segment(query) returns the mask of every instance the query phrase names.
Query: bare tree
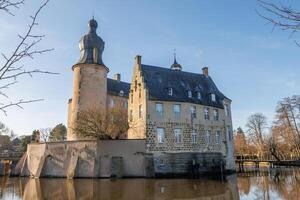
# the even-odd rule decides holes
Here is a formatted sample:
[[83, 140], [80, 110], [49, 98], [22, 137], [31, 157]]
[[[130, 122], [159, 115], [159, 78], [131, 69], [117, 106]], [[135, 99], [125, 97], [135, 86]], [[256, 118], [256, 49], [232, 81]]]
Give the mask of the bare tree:
[[[273, 25], [273, 29], [278, 28], [285, 31], [290, 31], [292, 35], [293, 34], [300, 30], [300, 11], [298, 11], [288, 6], [283, 5], [279, 5], [262, 0], [257, 0], [259, 5], [261, 9], [257, 11], [258, 15], [265, 19], [267, 22]], [[300, 45], [296, 40], [295, 42], [299, 47]]]
[[[19, 41], [15, 48], [13, 50], [11, 54], [7, 55], [1, 53], [4, 60], [3, 62], [4, 64], [0, 66], [0, 95], [7, 100], [0, 100], [0, 109], [6, 116], [7, 112], [7, 108], [15, 106], [21, 108], [23, 103], [24, 104], [43, 100], [42, 99], [26, 100], [20, 99], [19, 101], [13, 102], [9, 101], [9, 98], [5, 91], [10, 87], [16, 84], [19, 77], [26, 75], [32, 76], [32, 75], [37, 73], [52, 74], [57, 74], [55, 73], [38, 69], [29, 69], [22, 64], [25, 59], [29, 58], [33, 59], [36, 55], [45, 53], [54, 50], [52, 49], [39, 49], [36, 47], [46, 35], [35, 34], [33, 31], [38, 24], [36, 19], [44, 7], [48, 4], [49, 0], [46, 0], [37, 10], [31, 17], [30, 15], [31, 20], [30, 25], [29, 23], [28, 28], [24, 34], [18, 35]], [[0, 0], [0, 11], [3, 10], [10, 13], [9, 8], [12, 6], [16, 7], [25, 1], [6, 1]]]
[[247, 122], [246, 126], [248, 129], [249, 136], [252, 141], [255, 145], [258, 151], [260, 157], [264, 156], [263, 155], [265, 142], [264, 144], [264, 142], [266, 134], [265, 131], [267, 127], [267, 121], [266, 117], [262, 114], [261, 113], [257, 113], [253, 115], [252, 115], [248, 118], [248, 122]]
[[114, 139], [119, 138], [122, 134], [126, 133], [128, 129], [127, 110], [123, 108], [116, 107], [112, 108], [109, 108], [104, 116], [102, 111], [97, 109], [90, 109], [83, 111], [79, 112], [73, 129], [75, 134], [88, 138], [107, 139]]
[[50, 134], [52, 130], [51, 128], [42, 128], [38, 130], [40, 134], [40, 138], [41, 142], [48, 142], [50, 138]]
[[285, 156], [291, 155], [292, 157], [296, 156], [300, 156], [300, 132], [299, 128], [300, 124], [300, 96], [285, 97], [282, 101], [279, 101], [276, 110], [276, 115], [275, 120], [273, 124], [273, 136], [275, 133], [276, 137], [275, 143], [276, 142], [278, 146], [283, 146]]
[[0, 10], [2, 10], [10, 14], [10, 15], [14, 15], [11, 10], [12, 9], [18, 8], [16, 9], [18, 9], [20, 5], [24, 4], [25, 0], [0, 0]]

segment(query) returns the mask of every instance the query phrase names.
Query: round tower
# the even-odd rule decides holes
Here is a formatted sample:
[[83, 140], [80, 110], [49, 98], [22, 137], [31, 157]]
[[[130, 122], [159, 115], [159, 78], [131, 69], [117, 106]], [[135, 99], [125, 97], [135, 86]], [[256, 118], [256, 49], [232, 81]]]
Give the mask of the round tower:
[[96, 32], [98, 24], [96, 20], [93, 19], [88, 22], [89, 32], [82, 37], [79, 43], [80, 54], [80, 58], [78, 62], [72, 67], [73, 73], [73, 97], [69, 100], [68, 109], [68, 127], [67, 140], [81, 140], [88, 139], [75, 135], [73, 129], [76, 122], [77, 116], [80, 111], [91, 109], [95, 110], [100, 110], [104, 115], [106, 112], [107, 82], [107, 74], [109, 70], [104, 64], [102, 60], [102, 55], [104, 48], [104, 41], [98, 36]]

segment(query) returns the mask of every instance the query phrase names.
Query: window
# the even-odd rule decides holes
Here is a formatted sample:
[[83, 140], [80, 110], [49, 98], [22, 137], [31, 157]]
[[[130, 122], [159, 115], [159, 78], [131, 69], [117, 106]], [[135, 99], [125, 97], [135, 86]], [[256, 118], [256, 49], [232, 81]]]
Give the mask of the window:
[[230, 110], [229, 105], [224, 105], [225, 115], [225, 116], [229, 116], [230, 114]]
[[126, 108], [128, 108], [128, 102], [126, 101], [123, 102], [123, 107]]
[[170, 88], [168, 90], [168, 95], [172, 96], [173, 94], [173, 90], [174, 89]]
[[219, 130], [217, 131], [216, 132], [216, 139], [215, 137], [216, 141], [215, 140], [216, 144], [220, 144], [221, 135], [221, 131]]
[[197, 141], [197, 135], [196, 130], [193, 130], [191, 134], [191, 143], [196, 143]]
[[217, 109], [215, 109], [213, 110], [214, 120], [217, 121], [219, 120], [219, 114]]
[[137, 79], [136, 81], [135, 79], [134, 86], [135, 92], [137, 89]]
[[197, 99], [199, 99], [200, 101], [201, 97], [201, 94], [198, 90], [197, 95]]
[[229, 141], [233, 140], [232, 139], [232, 134], [230, 126], [227, 126], [227, 133]]
[[157, 128], [157, 142], [160, 143], [164, 143], [165, 135], [164, 128]]
[[214, 101], [216, 101], [216, 97], [215, 94], [211, 94], [211, 97], [212, 101], [216, 102]]
[[124, 92], [125, 91], [121, 90], [120, 89], [119, 96], [123, 97], [124, 96]]
[[192, 98], [192, 91], [188, 90], [188, 98]]
[[115, 105], [115, 99], [110, 99], [110, 107], [114, 107]]
[[196, 106], [190, 106], [190, 110], [191, 116], [192, 118], [196, 118]]
[[181, 113], [181, 105], [179, 104], [174, 104], [173, 107], [173, 111], [175, 115], [175, 117], [180, 117]]
[[141, 88], [139, 88], [139, 98], [141, 98]]
[[142, 105], [139, 105], [139, 118], [142, 118]]
[[131, 123], [133, 120], [133, 110], [130, 110], [129, 119]]
[[163, 114], [163, 104], [161, 103], [156, 103], [155, 107], [156, 105], [156, 112], [158, 116], [162, 116]]
[[130, 100], [131, 98], [131, 103], [133, 103], [133, 91], [131, 91], [131, 97]]
[[207, 108], [204, 108], [204, 119], [209, 120], [209, 108], [205, 107]]
[[181, 143], [182, 142], [182, 138], [181, 129], [180, 128], [176, 128], [175, 130], [174, 128], [175, 142], [177, 143]]
[[211, 143], [211, 130], [206, 130], [205, 133], [206, 143], [209, 144]]

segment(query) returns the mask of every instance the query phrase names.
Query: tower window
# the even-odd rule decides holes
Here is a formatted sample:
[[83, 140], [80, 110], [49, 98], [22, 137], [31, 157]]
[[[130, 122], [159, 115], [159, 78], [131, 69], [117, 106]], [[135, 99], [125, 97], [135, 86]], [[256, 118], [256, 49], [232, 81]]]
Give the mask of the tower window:
[[192, 98], [192, 91], [188, 90], [188, 98]]
[[131, 122], [133, 121], [133, 110], [131, 108], [129, 116], [130, 123]]
[[136, 81], [135, 79], [134, 86], [135, 92], [137, 89], [137, 79]]
[[141, 98], [141, 88], [139, 88], [139, 98]]
[[131, 95], [130, 100], [132, 104], [133, 102], [133, 91], [131, 91]]
[[139, 105], [139, 118], [142, 118], [142, 105]]

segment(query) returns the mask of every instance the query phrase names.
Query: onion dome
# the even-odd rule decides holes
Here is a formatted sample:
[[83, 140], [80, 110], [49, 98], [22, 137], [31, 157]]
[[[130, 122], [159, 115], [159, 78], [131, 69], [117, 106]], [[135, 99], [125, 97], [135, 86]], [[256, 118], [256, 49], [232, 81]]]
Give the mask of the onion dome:
[[79, 44], [80, 54], [80, 58], [78, 62], [79, 63], [95, 64], [99, 64], [105, 66], [102, 60], [102, 54], [104, 50], [104, 46], [105, 44], [103, 40], [98, 36], [96, 31], [98, 26], [97, 22], [95, 19], [91, 19], [88, 24], [89, 30], [89, 32], [81, 38]]
[[176, 58], [176, 54], [174, 51], [174, 62], [171, 66], [171, 69], [174, 70], [181, 71], [182, 69], [181, 65], [178, 63], [177, 64]]

